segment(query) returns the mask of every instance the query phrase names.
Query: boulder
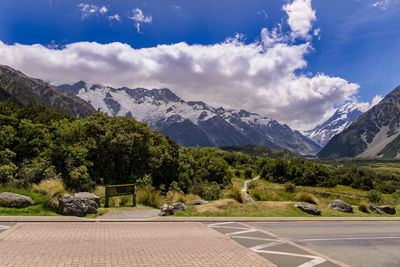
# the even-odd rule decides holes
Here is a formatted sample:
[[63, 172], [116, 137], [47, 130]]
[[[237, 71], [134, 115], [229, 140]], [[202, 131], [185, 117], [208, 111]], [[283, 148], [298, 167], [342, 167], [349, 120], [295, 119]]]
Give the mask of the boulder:
[[244, 198], [244, 202], [249, 203], [255, 203], [255, 202], [251, 196], [247, 194], [246, 194]]
[[350, 204], [346, 203], [341, 200], [332, 200], [329, 204], [330, 207], [342, 212], [346, 212], [351, 213], [353, 212], [353, 208]]
[[83, 217], [87, 215], [88, 214], [97, 214], [98, 205], [95, 201], [87, 198], [81, 198], [74, 196], [73, 197], [67, 194], [64, 195], [64, 196], [59, 199], [59, 202], [58, 213], [63, 215], [76, 216]]
[[160, 215], [163, 216], [170, 215], [174, 215], [175, 211], [174, 212], [174, 207], [171, 205], [164, 204], [161, 209]]
[[321, 213], [321, 211], [315, 207], [307, 203], [303, 202], [297, 202], [295, 205], [295, 207], [300, 209], [305, 212], [314, 215], [320, 215]]
[[199, 205], [206, 204], [209, 202], [207, 201], [202, 199], [198, 199], [196, 200], [191, 201], [190, 200], [189, 205]]
[[383, 206], [379, 206], [379, 209], [383, 211], [385, 213], [392, 215], [396, 214], [396, 210], [395, 207], [389, 205], [385, 205]]
[[369, 209], [374, 212], [381, 215], [385, 215], [385, 213], [377, 206], [371, 203], [370, 205], [369, 203]]
[[77, 193], [73, 196], [75, 197], [85, 201], [86, 200], [91, 200], [95, 202], [96, 202], [97, 206], [100, 207], [101, 207], [101, 201], [100, 197], [97, 196], [91, 193], [87, 192], [80, 192], [78, 193]]
[[23, 195], [7, 192], [2, 192], [4, 193], [0, 193], [0, 207], [15, 208], [24, 208], [30, 206], [31, 206], [35, 203], [33, 201], [30, 197]]
[[174, 210], [174, 212], [179, 211], [184, 211], [186, 210], [186, 206], [185, 204], [181, 202], [177, 202], [177, 203], [172, 204], [172, 206]]

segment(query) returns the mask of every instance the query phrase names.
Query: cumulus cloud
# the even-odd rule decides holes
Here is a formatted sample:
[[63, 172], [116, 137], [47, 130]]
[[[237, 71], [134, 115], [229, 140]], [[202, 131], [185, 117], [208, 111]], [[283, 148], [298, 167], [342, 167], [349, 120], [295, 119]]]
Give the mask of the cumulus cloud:
[[371, 102], [360, 102], [356, 100], [353, 101], [353, 103], [360, 111], [365, 112], [367, 111], [374, 106], [380, 102], [383, 98], [381, 95], [376, 95], [372, 100]]
[[[251, 111], [265, 115], [287, 124], [296, 129], [310, 129], [323, 117], [326, 112], [335, 106], [354, 99], [359, 86], [338, 77], [333, 77], [323, 74], [309, 75], [299, 74], [307, 65], [305, 57], [313, 48], [309, 42], [293, 44], [291, 41], [293, 34], [298, 35], [300, 31], [296, 27], [288, 33], [282, 33], [280, 25], [270, 30], [266, 28], [262, 30], [260, 40], [249, 44], [243, 43], [243, 36], [239, 34], [223, 42], [210, 45], [190, 45], [184, 42], [168, 45], [159, 45], [155, 47], [136, 49], [127, 44], [119, 43], [101, 44], [94, 42], [81, 42], [68, 44], [63, 49], [53, 49], [40, 45], [24, 45], [18, 44], [10, 45], [0, 42], [0, 64], [5, 64], [20, 70], [28, 75], [58, 84], [76, 82], [80, 80], [117, 87], [169, 88], [185, 100], [201, 100], [217, 107], [221, 106]], [[138, 11], [137, 16], [138, 22], [150, 22], [151, 18]], [[302, 36], [309, 34], [302, 32]]]
[[311, 0], [294, 0], [294, 1], [283, 6], [283, 10], [287, 13], [288, 17], [287, 23], [288, 23], [292, 31], [291, 35], [293, 39], [298, 38], [309, 39], [311, 38], [310, 33], [311, 28], [312, 30], [312, 24], [316, 19], [316, 12], [312, 8], [311, 4]]
[[81, 18], [84, 19], [96, 14], [101, 14], [103, 15], [108, 12], [108, 9], [104, 6], [99, 6], [91, 4], [90, 4], [81, 3], [76, 6], [79, 8], [81, 12]]
[[129, 17], [130, 19], [135, 21], [136, 22], [135, 27], [136, 25], [137, 31], [138, 33], [142, 33], [141, 32], [140, 28], [142, 23], [151, 23], [152, 21], [152, 16], [146, 16], [144, 15], [142, 10], [138, 8], [137, 8], [132, 11], [133, 13], [133, 15]]

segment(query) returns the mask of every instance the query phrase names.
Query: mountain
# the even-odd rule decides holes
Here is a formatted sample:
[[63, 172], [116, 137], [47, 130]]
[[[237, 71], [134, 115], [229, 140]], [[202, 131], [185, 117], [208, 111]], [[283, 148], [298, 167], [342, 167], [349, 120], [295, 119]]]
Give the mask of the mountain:
[[84, 81], [71, 85], [63, 85], [59, 87], [82, 98], [94, 107], [110, 115], [130, 116], [140, 121], [147, 122], [152, 129], [158, 130], [163, 134], [169, 136], [182, 146], [228, 146], [248, 144], [253, 144], [267, 146], [274, 149], [284, 148], [301, 155], [315, 154], [319, 151], [320, 147], [297, 131], [292, 130], [291, 128], [272, 119], [242, 110], [237, 110], [212, 107], [201, 101], [184, 101], [168, 89], [155, 89], [149, 90], [142, 88], [130, 89], [125, 87], [116, 89], [111, 87], [99, 85], [87, 85]]
[[396, 158], [400, 158], [400, 85], [390, 93], [382, 100], [368, 111], [360, 116], [358, 120], [353, 123], [341, 133], [333, 137], [331, 141], [319, 152], [318, 157], [325, 158], [329, 157], [333, 158], [350, 157], [373, 158], [373, 157]]
[[86, 117], [95, 111], [93, 107], [78, 97], [74, 95], [49, 84], [41, 80], [29, 77], [19, 71], [15, 70], [10, 67], [4, 65], [0, 65], [0, 100], [5, 100], [12, 97], [23, 105], [32, 104], [36, 105], [41, 104], [46, 104], [54, 108], [58, 108], [63, 110], [68, 114], [78, 118]]
[[338, 108], [332, 116], [322, 124], [318, 125], [313, 129], [308, 131], [305, 131], [304, 134], [306, 136], [316, 143], [323, 147], [329, 142], [331, 138], [341, 132], [345, 129], [353, 122], [357, 120], [362, 113], [355, 105], [351, 103], [347, 103], [342, 106]]

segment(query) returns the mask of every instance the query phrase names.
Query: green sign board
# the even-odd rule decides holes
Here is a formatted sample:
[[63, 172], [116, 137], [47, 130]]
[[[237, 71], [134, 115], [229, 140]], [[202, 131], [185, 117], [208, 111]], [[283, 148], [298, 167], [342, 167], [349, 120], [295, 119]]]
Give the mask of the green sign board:
[[122, 185], [112, 185], [106, 186], [106, 194], [105, 207], [109, 207], [109, 198], [115, 196], [129, 195], [133, 195], [133, 206], [136, 206], [136, 185], [132, 184], [126, 184]]

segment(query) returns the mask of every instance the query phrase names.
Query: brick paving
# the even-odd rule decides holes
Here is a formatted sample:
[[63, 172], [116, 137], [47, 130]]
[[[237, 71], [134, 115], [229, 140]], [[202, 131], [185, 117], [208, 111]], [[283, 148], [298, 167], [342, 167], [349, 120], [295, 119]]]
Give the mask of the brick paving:
[[148, 222], [126, 223], [78, 223], [74, 222], [68, 223], [59, 222], [57, 223], [19, 223], [8, 230], [0, 234], [0, 266], [102, 266], [254, 266], [276, 266], [267, 260], [232, 240], [228, 237], [211, 229], [201, 223], [172, 223]]

